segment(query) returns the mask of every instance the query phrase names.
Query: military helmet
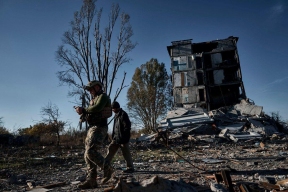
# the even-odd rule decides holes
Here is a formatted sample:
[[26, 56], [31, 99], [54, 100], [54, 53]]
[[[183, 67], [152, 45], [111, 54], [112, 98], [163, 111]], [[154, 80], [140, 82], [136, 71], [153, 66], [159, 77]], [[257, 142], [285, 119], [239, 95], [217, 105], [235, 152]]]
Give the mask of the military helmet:
[[89, 82], [88, 83], [84, 88], [84, 89], [88, 90], [92, 88], [93, 86], [97, 85], [101, 87], [102, 89], [103, 86], [101, 82], [99, 81], [94, 80]]

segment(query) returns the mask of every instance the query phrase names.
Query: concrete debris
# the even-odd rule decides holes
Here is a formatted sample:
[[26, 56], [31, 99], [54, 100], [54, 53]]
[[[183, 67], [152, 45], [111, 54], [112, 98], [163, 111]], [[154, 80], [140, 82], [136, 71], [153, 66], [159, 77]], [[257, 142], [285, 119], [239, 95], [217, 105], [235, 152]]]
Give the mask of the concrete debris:
[[235, 110], [240, 112], [241, 115], [248, 116], [258, 116], [263, 115], [262, 113], [263, 107], [261, 106], [254, 105], [250, 103], [243, 99], [242, 99], [240, 103], [235, 105], [234, 108]]
[[250, 124], [250, 129], [263, 135], [268, 135], [270, 136], [274, 134], [279, 132], [277, 127], [268, 120], [266, 120], [262, 118], [248, 118], [248, 120]]
[[[195, 124], [211, 124], [214, 122], [206, 113], [202, 112], [203, 113], [188, 113], [184, 115], [176, 116], [169, 118], [167, 118], [161, 121], [159, 127], [158, 125], [158, 129], [172, 129], [178, 127], [190, 127], [190, 126], [194, 127]], [[177, 108], [176, 110], [178, 110]]]
[[181, 116], [186, 114], [187, 112], [188, 114], [188, 110], [184, 108], [178, 108], [175, 110], [169, 111], [167, 114], [167, 118], [171, 118]]
[[136, 142], [147, 141], [154, 141], [155, 139], [156, 134], [146, 135], [142, 134], [141, 136], [136, 139]]
[[247, 140], [256, 139], [260, 139], [263, 137], [259, 134], [254, 132], [247, 132], [249, 133], [242, 132], [244, 133], [236, 134], [227, 134], [229, 137], [229, 139], [235, 142], [238, 142], [240, 140]]
[[29, 188], [30, 189], [34, 188], [36, 186], [35, 181], [27, 181], [27, 184]]
[[76, 178], [75, 181], [79, 181], [82, 182], [86, 180], [86, 176], [80, 176]]
[[228, 191], [223, 185], [216, 183], [211, 182], [210, 185], [210, 187], [211, 191], [216, 192], [228, 192]]
[[144, 180], [139, 183], [132, 182], [128, 182], [120, 178], [118, 182], [113, 190], [113, 192], [123, 192], [121, 191], [130, 192], [149, 192], [153, 191], [162, 192], [172, 192], [176, 191], [189, 192], [197, 192], [197, 190], [192, 186], [188, 184], [183, 181], [177, 181], [165, 179], [157, 176], [154, 176], [154, 177]]
[[36, 188], [29, 191], [34, 192], [46, 192], [51, 191], [53, 190], [42, 188]]
[[[271, 139], [277, 139], [281, 138], [281, 130], [283, 133], [288, 132], [287, 125], [284, 123], [278, 122], [264, 113], [262, 106], [257, 106], [248, 99], [242, 99], [239, 104], [233, 105], [235, 106], [221, 107], [208, 112], [199, 107], [195, 108], [185, 108], [181, 107], [173, 109], [167, 113], [167, 117], [161, 121], [157, 128], [158, 134], [146, 135], [139, 137], [137, 141], [148, 141], [152, 143], [155, 141], [159, 142], [160, 138], [163, 137], [171, 141], [186, 139], [192, 140], [191, 135], [197, 134], [198, 135], [213, 135], [217, 138], [221, 138], [235, 142], [266, 139], [267, 137], [271, 137]], [[214, 142], [215, 138], [206, 139], [207, 142]]]
[[218, 127], [219, 129], [224, 130], [226, 129], [229, 130], [230, 133], [236, 133], [241, 131], [241, 129], [242, 131], [246, 123], [244, 122], [232, 122], [234, 123], [230, 122], [232, 123], [227, 123], [224, 125], [225, 124], [221, 125], [221, 123]]
[[201, 160], [203, 161], [203, 162], [211, 164], [225, 163], [226, 161], [225, 160], [213, 159], [206, 158]]

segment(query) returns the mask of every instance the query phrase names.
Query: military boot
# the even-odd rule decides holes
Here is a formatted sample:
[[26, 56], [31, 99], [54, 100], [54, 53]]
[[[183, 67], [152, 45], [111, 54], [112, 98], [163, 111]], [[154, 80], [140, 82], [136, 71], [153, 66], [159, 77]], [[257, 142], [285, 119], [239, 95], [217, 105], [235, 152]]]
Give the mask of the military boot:
[[88, 178], [87, 177], [86, 181], [78, 185], [78, 188], [83, 189], [89, 189], [96, 188], [98, 187], [96, 179]]
[[114, 171], [114, 168], [113, 167], [109, 165], [109, 166], [104, 167], [104, 177], [101, 181], [101, 184], [104, 184], [111, 178]]

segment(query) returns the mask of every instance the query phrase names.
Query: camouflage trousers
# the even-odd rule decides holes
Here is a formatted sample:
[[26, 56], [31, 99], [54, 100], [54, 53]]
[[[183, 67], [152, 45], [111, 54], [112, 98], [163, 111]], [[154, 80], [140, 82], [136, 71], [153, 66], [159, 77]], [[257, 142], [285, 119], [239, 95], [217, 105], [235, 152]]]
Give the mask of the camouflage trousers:
[[105, 164], [105, 160], [104, 158], [99, 151], [107, 134], [108, 128], [108, 126], [94, 126], [90, 128], [89, 127], [85, 141], [85, 150], [84, 157], [87, 167], [88, 178], [95, 178], [96, 180], [97, 174], [97, 166], [101, 167], [103, 169], [111, 164], [107, 165], [105, 165], [109, 163], [107, 161]]

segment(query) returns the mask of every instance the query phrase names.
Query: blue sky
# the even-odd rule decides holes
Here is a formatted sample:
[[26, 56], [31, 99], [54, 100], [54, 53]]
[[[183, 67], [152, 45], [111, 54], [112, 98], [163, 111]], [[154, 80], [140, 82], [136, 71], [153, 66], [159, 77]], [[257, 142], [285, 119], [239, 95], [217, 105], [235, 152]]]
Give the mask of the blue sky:
[[[127, 71], [126, 85], [130, 84], [134, 72], [137, 67], [153, 58], [157, 58], [159, 62], [165, 63], [170, 73], [170, 59], [166, 47], [171, 45], [171, 41], [190, 39], [195, 43], [227, 38], [229, 36], [239, 36], [238, 49], [245, 90], [248, 97], [254, 101], [256, 105], [263, 106], [264, 113], [278, 112], [284, 120], [288, 120], [288, 102], [286, 101], [288, 92], [288, 67], [287, 62], [288, 54], [288, 2], [284, 0], [270, 0], [266, 1], [258, 0], [184, 0], [174, 1], [170, 0], [162, 1], [148, 0], [144, 1], [140, 0], [98, 0], [97, 5], [104, 8], [103, 19], [107, 19], [107, 13], [110, 9], [112, 2], [118, 2], [122, 11], [131, 15], [131, 22], [134, 32], [133, 40], [139, 44], [129, 55], [132, 61], [122, 67], [122, 71]], [[61, 43], [61, 39], [64, 32], [70, 29], [69, 23], [73, 18], [73, 13], [81, 8], [82, 0], [0, 0], [0, 87], [1, 91], [0, 102], [0, 115], [3, 119], [5, 127], [12, 131], [32, 125], [41, 120], [40, 109], [49, 102], [57, 105], [61, 113], [61, 120], [69, 121], [73, 127], [77, 126], [78, 116], [73, 109], [73, 99], [67, 97], [68, 87], [59, 86], [59, 82], [55, 73], [61, 69], [55, 60], [55, 52]], [[120, 95], [119, 102], [124, 106], [126, 102], [127, 87]], [[123, 74], [121, 70], [117, 77], [121, 79]]]

